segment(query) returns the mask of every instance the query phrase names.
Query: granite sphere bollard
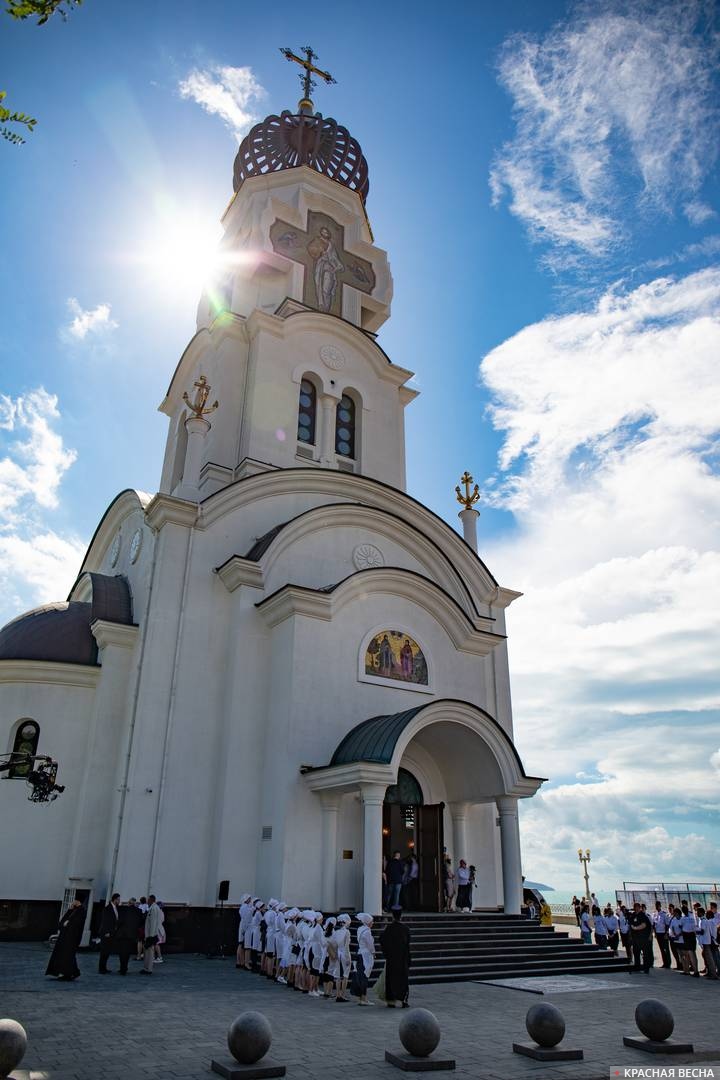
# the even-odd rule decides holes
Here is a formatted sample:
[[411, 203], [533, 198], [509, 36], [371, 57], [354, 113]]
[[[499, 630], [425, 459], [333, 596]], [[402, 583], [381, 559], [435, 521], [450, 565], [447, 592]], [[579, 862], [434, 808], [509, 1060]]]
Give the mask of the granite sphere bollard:
[[670, 1009], [662, 1002], [656, 999], [645, 999], [638, 1004], [635, 1011], [635, 1020], [639, 1029], [647, 1038], [657, 1042], [662, 1042], [668, 1039], [674, 1030], [674, 1018]]
[[434, 1014], [425, 1008], [413, 1008], [402, 1017], [399, 1026], [399, 1037], [402, 1044], [409, 1054], [415, 1057], [427, 1057], [435, 1050], [439, 1043], [441, 1035], [439, 1023]]
[[259, 1061], [269, 1050], [272, 1040], [272, 1031], [269, 1021], [262, 1013], [254, 1011], [246, 1011], [238, 1016], [230, 1026], [227, 1037], [228, 1047], [235, 1060], [244, 1065], [252, 1065]]
[[550, 1003], [540, 1003], [531, 1007], [526, 1016], [526, 1028], [532, 1039], [540, 1046], [544, 1048], [551, 1048], [557, 1046], [563, 1039], [565, 1032], [565, 1021], [559, 1010]]
[[0, 1080], [8, 1077], [21, 1061], [26, 1051], [27, 1045], [27, 1035], [25, 1029], [16, 1021], [8, 1018], [0, 1019]]

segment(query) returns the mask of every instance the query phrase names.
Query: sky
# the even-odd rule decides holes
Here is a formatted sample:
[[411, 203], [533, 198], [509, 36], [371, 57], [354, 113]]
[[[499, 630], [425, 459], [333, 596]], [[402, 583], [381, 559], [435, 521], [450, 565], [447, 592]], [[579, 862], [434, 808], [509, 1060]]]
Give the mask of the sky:
[[720, 250], [718, 10], [710, 1], [557, 3], [543, 0], [460, 3], [292, 4], [278, 0], [270, 7], [229, 0], [87, 0], [64, 21], [56, 15], [43, 27], [0, 15], [0, 58], [8, 104], [39, 119], [24, 147], [0, 143], [0, 301], [0, 623], [39, 603], [66, 597], [94, 527], [117, 491], [157, 489], [167, 421], [156, 410], [193, 327], [203, 276], [232, 187], [232, 166], [239, 139], [261, 117], [296, 105], [300, 85], [278, 48], [311, 44], [338, 84], [317, 90], [315, 107], [346, 125], [362, 145], [370, 167], [369, 215], [377, 244], [389, 252], [395, 287], [392, 315], [379, 342], [396, 363], [415, 371], [421, 395], [407, 410], [408, 491], [458, 528], [453, 488], [466, 468], [481, 485], [480, 554], [502, 584], [524, 592], [507, 613], [516, 741], [528, 772], [552, 778], [520, 814], [525, 874], [560, 889], [581, 889], [578, 847], [592, 851], [591, 886], [608, 890], [627, 880], [706, 881], [718, 879], [720, 504]]

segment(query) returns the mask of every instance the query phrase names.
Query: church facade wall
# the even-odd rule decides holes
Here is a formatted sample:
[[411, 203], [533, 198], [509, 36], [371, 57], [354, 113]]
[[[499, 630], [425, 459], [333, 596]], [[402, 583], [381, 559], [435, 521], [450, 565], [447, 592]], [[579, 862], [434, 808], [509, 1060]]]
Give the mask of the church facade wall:
[[0, 884], [0, 898], [46, 899], [60, 896], [68, 871], [73, 837], [80, 805], [80, 797], [85, 765], [85, 755], [95, 692], [101, 669], [76, 665], [51, 665], [35, 662], [1, 661], [0, 666], [0, 750], [10, 752], [17, 722], [21, 718], [33, 719], [41, 727], [37, 752], [54, 757], [62, 765], [59, 780], [67, 789], [50, 807], [28, 806], [29, 789], [23, 780], [0, 777], [0, 796], [2, 800], [2, 829], [0, 833], [0, 863], [3, 869]]

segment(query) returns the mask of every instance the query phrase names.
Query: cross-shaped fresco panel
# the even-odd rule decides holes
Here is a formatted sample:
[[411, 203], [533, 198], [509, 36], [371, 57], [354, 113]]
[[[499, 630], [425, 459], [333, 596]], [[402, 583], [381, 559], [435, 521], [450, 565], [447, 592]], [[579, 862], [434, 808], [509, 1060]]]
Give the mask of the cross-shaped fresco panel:
[[342, 316], [342, 289], [345, 284], [371, 295], [376, 282], [371, 262], [346, 251], [344, 247], [344, 228], [323, 212], [308, 211], [307, 232], [278, 218], [270, 228], [270, 237], [274, 251], [302, 264], [304, 268], [303, 303], [333, 315]]

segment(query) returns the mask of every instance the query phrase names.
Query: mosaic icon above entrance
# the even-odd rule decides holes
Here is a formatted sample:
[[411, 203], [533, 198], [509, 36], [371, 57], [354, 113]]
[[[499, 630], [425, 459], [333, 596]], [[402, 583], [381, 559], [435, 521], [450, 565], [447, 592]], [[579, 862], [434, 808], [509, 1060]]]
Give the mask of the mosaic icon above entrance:
[[402, 631], [389, 629], [379, 631], [368, 643], [365, 659], [365, 675], [423, 685], [428, 685], [428, 670], [425, 656], [416, 641]]

